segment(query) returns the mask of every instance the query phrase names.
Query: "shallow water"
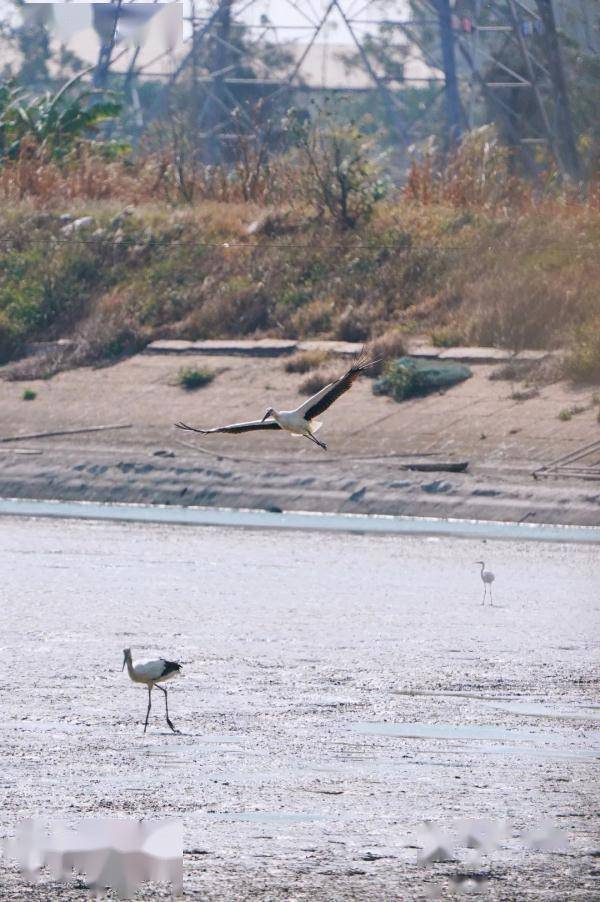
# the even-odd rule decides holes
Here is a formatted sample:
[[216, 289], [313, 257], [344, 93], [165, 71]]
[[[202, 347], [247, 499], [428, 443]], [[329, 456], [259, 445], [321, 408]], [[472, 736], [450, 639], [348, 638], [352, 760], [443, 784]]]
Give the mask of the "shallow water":
[[[459, 817], [511, 818], [524, 829], [544, 819], [566, 830], [573, 857], [527, 852], [513, 839], [484, 863], [520, 899], [538, 898], [550, 879], [558, 898], [569, 898], [575, 884], [586, 897], [599, 826], [597, 688], [600, 629], [599, 548], [589, 544], [310, 531], [219, 528], [186, 529], [168, 524], [5, 517], [0, 518], [0, 565], [3, 577], [0, 629], [4, 677], [0, 682], [1, 824], [5, 834], [28, 812], [76, 818], [93, 814], [131, 817], [182, 816], [186, 846], [203, 854], [186, 858], [185, 885], [192, 898], [237, 900], [284, 897], [293, 880], [294, 898], [362, 898], [421, 898], [438, 872], [420, 867], [414, 850], [423, 820], [447, 825]], [[184, 662], [183, 675], [169, 684], [169, 712], [180, 735], [166, 729], [162, 699], [154, 699], [147, 734], [142, 734], [147, 695], [121, 672], [122, 648], [132, 645], [134, 658], [161, 655]], [[479, 558], [495, 571], [497, 607], [480, 606]], [[18, 895], [18, 875], [1, 861], [0, 878]], [[43, 883], [34, 899], [54, 898]], [[445, 871], [470, 866], [463, 859]]]
[[[478, 743], [468, 752], [479, 754], [509, 754], [514, 756], [531, 755], [539, 757], [564, 758], [575, 760], [580, 758], [600, 760], [600, 733], [587, 734], [594, 746], [586, 750], [558, 746], [554, 744], [556, 736], [549, 734], [542, 734], [513, 729], [509, 730], [483, 725], [476, 725], [468, 727], [448, 724], [369, 722], [353, 724], [354, 731], [365, 734], [414, 739], [425, 739], [473, 741]], [[456, 754], [468, 750], [464, 745], [461, 749], [454, 744], [445, 750]], [[500, 744], [492, 746], [481, 744], [481, 740], [495, 740]], [[526, 742], [534, 744], [518, 746], [503, 743]]]
[[0, 515], [120, 521], [136, 523], [157, 523], [175, 525], [237, 527], [285, 530], [310, 530], [366, 534], [419, 535], [562, 542], [600, 543], [600, 527], [523, 523], [376, 515], [305, 513], [298, 512], [272, 513], [267, 511], [132, 504], [118, 504], [87, 502], [71, 502], [23, 499], [0, 499]]

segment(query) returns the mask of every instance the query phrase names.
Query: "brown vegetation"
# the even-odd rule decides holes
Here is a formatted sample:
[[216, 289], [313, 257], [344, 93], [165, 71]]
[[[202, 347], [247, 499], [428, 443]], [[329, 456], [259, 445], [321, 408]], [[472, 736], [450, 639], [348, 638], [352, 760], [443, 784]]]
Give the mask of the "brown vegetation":
[[329, 356], [326, 351], [318, 350], [299, 352], [293, 355], [285, 362], [284, 367], [286, 372], [304, 374], [312, 370], [317, 369], [323, 365]]
[[298, 390], [300, 394], [309, 396], [318, 392], [327, 385], [339, 379], [340, 373], [332, 369], [321, 368], [309, 374], [299, 385]]
[[[436, 171], [429, 159], [414, 165], [404, 192], [370, 209], [370, 218], [345, 229], [307, 201], [306, 181], [312, 174], [298, 159], [244, 160], [247, 177], [258, 168], [269, 177], [245, 180], [218, 167], [195, 167], [193, 203], [182, 204], [172, 159], [151, 154], [139, 161], [106, 160], [82, 150], [63, 162], [43, 162], [24, 155], [0, 168], [0, 197], [5, 204], [0, 224], [0, 359], [16, 358], [30, 340], [70, 337], [75, 344], [48, 359], [48, 371], [130, 353], [156, 337], [209, 338], [267, 334], [282, 337], [322, 337], [365, 342], [385, 335], [384, 357], [402, 354], [404, 334], [430, 332], [435, 343], [443, 345], [464, 341], [513, 349], [566, 347], [570, 374], [577, 379], [600, 379], [600, 350], [596, 339], [600, 317], [600, 206], [593, 187], [585, 200], [568, 188], [540, 193], [510, 176], [505, 152], [476, 134], [445, 170]], [[80, 232], [67, 234], [59, 215], [93, 216], [93, 224]]]

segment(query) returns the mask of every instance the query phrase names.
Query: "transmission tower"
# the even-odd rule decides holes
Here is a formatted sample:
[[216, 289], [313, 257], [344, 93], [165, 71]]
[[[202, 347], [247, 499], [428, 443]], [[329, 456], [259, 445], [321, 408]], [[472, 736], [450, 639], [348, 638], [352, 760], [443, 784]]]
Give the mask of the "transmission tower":
[[[507, 140], [517, 149], [526, 168], [535, 174], [541, 158], [551, 156], [564, 177], [581, 178], [553, 0], [410, 0], [390, 0], [385, 8], [398, 17], [383, 18], [381, 0], [282, 0], [304, 24], [292, 26], [295, 34], [303, 34], [288, 62], [283, 62], [289, 44], [284, 8], [279, 6], [282, 22], [273, 22], [264, 15], [250, 25], [249, 10], [261, 8], [261, 0], [191, 0], [191, 37], [186, 51], [170, 75], [171, 85], [190, 72], [197, 101], [194, 105], [199, 137], [210, 161], [227, 158], [223, 148], [243, 121], [250, 132], [256, 125], [248, 111], [256, 101], [291, 104], [300, 94], [370, 92], [379, 98], [392, 142], [400, 153], [418, 138], [419, 120], [431, 115], [439, 99], [444, 98], [446, 145], [452, 147], [462, 133], [494, 119]], [[341, 86], [329, 88], [305, 83], [302, 70], [311, 52], [333, 21], [345, 31], [346, 45], [355, 51], [355, 64], [362, 68], [367, 84], [359, 89]], [[416, 78], [386, 70], [386, 61], [376, 53], [377, 42], [369, 42], [365, 28], [370, 22], [376, 30], [384, 27], [398, 39], [420, 54], [426, 77]], [[408, 117], [404, 96], [413, 81], [426, 83], [431, 95], [418, 116]], [[114, 42], [114, 32], [109, 35], [98, 66], [98, 79], [105, 79]], [[284, 51], [275, 69], [264, 61], [266, 46]], [[117, 1], [106, 5], [122, 16], [128, 4]]]
[[[511, 143], [519, 150], [526, 166], [533, 172], [536, 168], [535, 145], [542, 145], [553, 158], [562, 175], [578, 180], [581, 174], [571, 117], [567, 88], [553, 8], [551, 0], [455, 0], [450, 18], [456, 53], [468, 82], [468, 89], [463, 92], [469, 99], [468, 127], [476, 125], [473, 114], [475, 93], [479, 93], [489, 110], [494, 113]], [[444, 55], [443, 65], [448, 92], [455, 76]], [[422, 5], [438, 9], [448, 0], [433, 0]]]

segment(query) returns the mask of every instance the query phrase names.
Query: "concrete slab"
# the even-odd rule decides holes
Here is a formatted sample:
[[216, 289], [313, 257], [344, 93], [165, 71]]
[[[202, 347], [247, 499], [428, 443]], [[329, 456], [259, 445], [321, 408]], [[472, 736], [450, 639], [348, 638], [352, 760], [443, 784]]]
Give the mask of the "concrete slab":
[[513, 353], [504, 349], [493, 348], [465, 347], [455, 347], [442, 350], [439, 355], [439, 360], [444, 360], [468, 363], [496, 363], [507, 362], [513, 358]]
[[407, 349], [409, 355], [417, 358], [434, 359], [439, 357], [443, 350], [442, 348], [434, 347], [434, 346], [421, 343], [412, 343], [408, 342]]
[[513, 360], [521, 362], [538, 362], [561, 352], [556, 352], [545, 350], [523, 350], [514, 355]]
[[297, 347], [298, 351], [321, 351], [341, 356], [355, 356], [360, 353], [364, 345], [363, 343], [326, 340], [310, 340], [299, 342]]
[[186, 353], [192, 350], [193, 343], [191, 341], [177, 340], [159, 340], [149, 344], [144, 350], [144, 353], [157, 354], [173, 354]]
[[276, 357], [296, 351], [298, 347], [297, 342], [288, 340], [268, 339], [259, 340], [214, 340], [192, 341], [170, 340], [155, 341], [147, 346], [144, 353], [159, 354], [176, 354], [189, 353], [226, 356], [230, 355]]

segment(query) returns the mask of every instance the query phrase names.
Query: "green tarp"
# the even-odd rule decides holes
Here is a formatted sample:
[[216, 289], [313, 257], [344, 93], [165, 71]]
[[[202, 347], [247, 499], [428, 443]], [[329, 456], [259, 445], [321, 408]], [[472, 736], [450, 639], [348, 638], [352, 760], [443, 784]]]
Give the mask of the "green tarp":
[[464, 365], [452, 362], [443, 362], [406, 357], [402, 357], [388, 364], [383, 375], [373, 383], [373, 392], [377, 395], [389, 395], [399, 402], [412, 397], [426, 395], [432, 392], [445, 390], [469, 378], [472, 374], [470, 368]]

